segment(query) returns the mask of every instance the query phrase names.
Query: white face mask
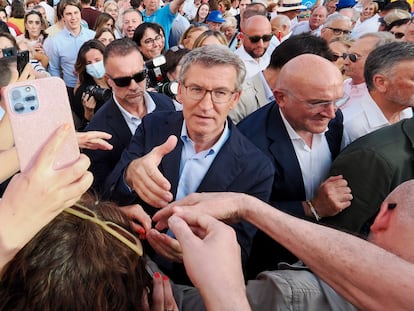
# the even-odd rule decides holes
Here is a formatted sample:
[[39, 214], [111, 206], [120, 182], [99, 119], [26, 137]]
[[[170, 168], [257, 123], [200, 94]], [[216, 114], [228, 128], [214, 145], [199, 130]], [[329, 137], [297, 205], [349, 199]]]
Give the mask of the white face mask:
[[105, 70], [103, 60], [90, 64], [86, 65], [86, 72], [91, 76], [94, 78], [99, 79], [103, 77], [105, 73]]

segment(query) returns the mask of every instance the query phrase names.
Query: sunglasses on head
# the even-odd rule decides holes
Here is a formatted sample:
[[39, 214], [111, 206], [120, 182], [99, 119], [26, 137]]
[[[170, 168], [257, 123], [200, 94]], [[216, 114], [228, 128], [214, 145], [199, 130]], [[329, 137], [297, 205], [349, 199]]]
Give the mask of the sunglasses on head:
[[269, 35], [257, 36], [248, 36], [246, 35], [252, 44], [253, 43], [257, 43], [261, 40], [263, 40], [263, 42], [269, 42], [271, 39], [273, 35], [271, 34], [267, 34]]
[[148, 71], [144, 70], [137, 73], [132, 76], [125, 77], [113, 78], [109, 76], [110, 79], [114, 81], [115, 85], [119, 87], [125, 87], [130, 85], [131, 81], [132, 80], [133, 80], [137, 83], [138, 83], [144, 80], [147, 76], [147, 72]]
[[349, 57], [350, 61], [354, 63], [358, 61], [357, 60], [362, 56], [359, 56], [353, 53], [343, 53], [343, 56], [342, 56], [344, 60], [348, 57]]
[[139, 256], [143, 256], [143, 250], [142, 246], [141, 241], [130, 232], [124, 228], [117, 224], [111, 221], [101, 220], [95, 212], [84, 206], [78, 203], [63, 210], [64, 212], [85, 220], [92, 222], [101, 227], [105, 231], [118, 240], [133, 251]]

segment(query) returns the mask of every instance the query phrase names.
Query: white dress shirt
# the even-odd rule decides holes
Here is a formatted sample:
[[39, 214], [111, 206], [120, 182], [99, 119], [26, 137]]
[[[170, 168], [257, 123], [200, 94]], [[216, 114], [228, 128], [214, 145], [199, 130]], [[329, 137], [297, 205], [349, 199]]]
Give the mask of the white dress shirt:
[[[364, 135], [386, 126], [391, 125], [389, 121], [388, 121], [379, 107], [372, 98], [371, 95], [364, 100], [357, 102], [347, 107], [342, 110], [344, 119], [344, 135], [346, 135], [349, 143]], [[411, 118], [413, 114], [412, 112], [412, 108], [407, 108], [400, 112], [400, 120], [407, 118]]]
[[246, 75], [245, 79], [249, 79], [259, 72], [265, 69], [268, 65], [270, 61], [270, 55], [266, 52], [261, 58], [260, 56], [259, 61], [256, 61], [252, 56], [248, 54], [244, 48], [244, 46], [240, 46], [234, 53], [239, 56], [244, 63], [246, 67]]

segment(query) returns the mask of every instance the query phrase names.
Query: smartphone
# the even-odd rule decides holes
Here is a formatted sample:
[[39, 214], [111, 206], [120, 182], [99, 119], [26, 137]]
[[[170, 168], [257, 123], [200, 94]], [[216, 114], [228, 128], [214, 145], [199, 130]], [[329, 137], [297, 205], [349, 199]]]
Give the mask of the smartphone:
[[4, 58], [9, 57], [16, 56], [17, 54], [17, 49], [14, 47], [10, 47], [12, 48], [6, 48], [2, 49], [2, 52]]
[[19, 75], [20, 77], [20, 75], [29, 61], [29, 51], [25, 50], [27, 51], [18, 51], [17, 54], [17, 68]]
[[3, 96], [5, 107], [9, 117], [20, 164], [20, 168], [22, 172], [27, 171], [32, 166], [42, 148], [51, 136], [58, 128], [64, 124], [70, 124], [70, 135], [58, 151], [53, 167], [55, 169], [59, 169], [67, 166], [75, 162], [80, 156], [73, 120], [66, 88], [63, 80], [57, 77], [49, 77], [40, 79], [23, 81], [8, 85], [3, 90]]

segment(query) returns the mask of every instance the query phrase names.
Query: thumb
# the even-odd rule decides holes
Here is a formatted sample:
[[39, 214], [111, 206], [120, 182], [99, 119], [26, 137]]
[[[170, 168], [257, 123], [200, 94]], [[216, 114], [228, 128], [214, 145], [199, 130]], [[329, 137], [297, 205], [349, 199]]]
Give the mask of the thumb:
[[161, 158], [172, 151], [175, 147], [177, 143], [178, 140], [176, 136], [172, 135], [170, 135], [166, 141], [163, 144], [158, 146], [153, 149], [153, 153], [157, 156]]
[[168, 225], [169, 227], [173, 232], [176, 238], [180, 243], [182, 247], [184, 252], [186, 251], [187, 247], [191, 244], [197, 243], [198, 240], [200, 240], [192, 231], [187, 223], [181, 218], [179, 216], [173, 215], [168, 220]]

